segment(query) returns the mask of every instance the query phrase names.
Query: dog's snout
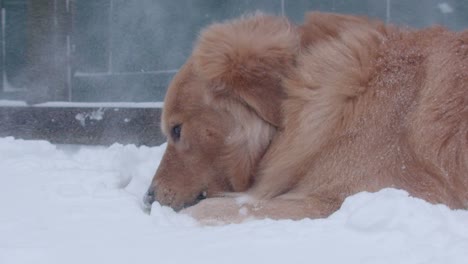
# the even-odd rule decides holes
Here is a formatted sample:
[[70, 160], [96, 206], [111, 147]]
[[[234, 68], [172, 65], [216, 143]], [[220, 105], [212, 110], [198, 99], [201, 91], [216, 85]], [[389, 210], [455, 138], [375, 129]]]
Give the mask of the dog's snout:
[[145, 195], [143, 201], [145, 205], [145, 206], [150, 207], [155, 200], [155, 193], [153, 188], [150, 188]]

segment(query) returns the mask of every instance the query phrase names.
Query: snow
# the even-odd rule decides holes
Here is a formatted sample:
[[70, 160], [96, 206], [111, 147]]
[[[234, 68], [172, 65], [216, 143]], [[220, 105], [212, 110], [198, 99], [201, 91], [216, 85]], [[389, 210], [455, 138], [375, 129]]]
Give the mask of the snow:
[[0, 100], [0, 107], [25, 107], [29, 106], [38, 107], [67, 107], [90, 108], [163, 108], [163, 102], [62, 102], [58, 101], [54, 102], [47, 102], [38, 104], [30, 105], [23, 101], [13, 100]]
[[[95, 77], [102, 76], [123, 75], [131, 75], [152, 74], [173, 74], [178, 72], [178, 69], [170, 69], [168, 70], [163, 70], [151, 71], [143, 70], [136, 72], [114, 72], [110, 71], [106, 72], [75, 72], [74, 75], [76, 77]], [[109, 58], [111, 62], [111, 60], [113, 59]]]
[[28, 106], [26, 102], [25, 101], [13, 100], [0, 100], [0, 107], [24, 107]]
[[447, 3], [445, 2], [441, 2], [443, 3], [439, 3], [437, 6], [442, 13], [444, 14], [448, 14], [453, 13], [454, 9]]
[[[85, 127], [86, 125], [86, 119], [99, 121], [103, 119], [105, 110], [103, 108], [99, 108], [96, 110], [92, 111], [88, 113], [80, 113], [76, 114], [75, 119], [79, 121], [81, 126]], [[124, 119], [124, 120], [127, 124], [128, 121], [125, 121], [128, 119]]]
[[115, 145], [108, 147], [58, 146], [42, 141], [26, 141], [0, 137], [0, 263], [48, 263], [205, 263], [378, 263], [468, 263], [468, 210], [451, 210], [442, 205], [432, 205], [422, 200], [410, 197], [402, 190], [386, 189], [376, 193], [359, 193], [347, 199], [340, 210], [326, 219], [291, 221], [256, 220], [237, 225], [203, 227], [187, 216], [177, 214], [168, 208], [153, 204], [151, 214], [142, 209], [141, 200], [166, 147], [142, 147]]

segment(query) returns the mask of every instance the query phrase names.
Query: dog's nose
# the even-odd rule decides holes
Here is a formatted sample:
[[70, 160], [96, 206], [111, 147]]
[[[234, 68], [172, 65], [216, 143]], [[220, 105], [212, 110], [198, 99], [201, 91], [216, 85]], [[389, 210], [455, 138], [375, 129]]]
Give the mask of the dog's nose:
[[153, 189], [151, 188], [150, 188], [145, 195], [143, 199], [144, 205], [149, 208], [155, 200], [155, 194]]

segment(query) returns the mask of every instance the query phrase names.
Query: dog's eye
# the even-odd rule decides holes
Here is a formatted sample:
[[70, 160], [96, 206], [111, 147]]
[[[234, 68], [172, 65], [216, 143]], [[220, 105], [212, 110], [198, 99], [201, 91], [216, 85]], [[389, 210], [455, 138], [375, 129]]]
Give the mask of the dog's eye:
[[173, 126], [171, 131], [171, 135], [174, 141], [178, 141], [180, 139], [181, 133], [181, 125], [179, 124], [174, 126]]

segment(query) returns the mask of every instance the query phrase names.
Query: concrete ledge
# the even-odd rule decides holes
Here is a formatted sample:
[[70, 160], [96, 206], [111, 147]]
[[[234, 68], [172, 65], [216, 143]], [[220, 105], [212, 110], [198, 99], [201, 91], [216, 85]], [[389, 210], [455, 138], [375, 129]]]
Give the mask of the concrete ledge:
[[110, 106], [98, 107], [82, 107], [40, 106], [0, 106], [0, 137], [12, 136], [16, 138], [27, 139], [38, 139], [47, 140], [53, 143], [64, 144], [107, 145], [115, 143], [153, 146], [162, 144], [165, 140], [160, 130], [160, 122], [161, 108], [157, 107], [114, 107]]

